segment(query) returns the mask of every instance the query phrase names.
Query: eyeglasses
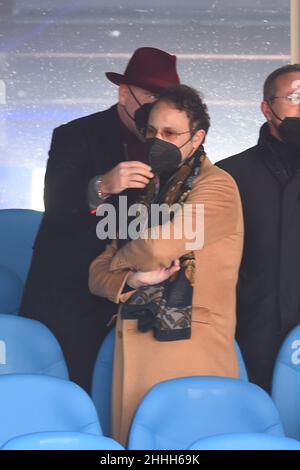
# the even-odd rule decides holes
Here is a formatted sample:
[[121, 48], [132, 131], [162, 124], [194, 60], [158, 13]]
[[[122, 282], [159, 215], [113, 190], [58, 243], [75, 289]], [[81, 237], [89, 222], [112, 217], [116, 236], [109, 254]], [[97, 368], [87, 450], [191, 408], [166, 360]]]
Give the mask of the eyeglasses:
[[277, 99], [282, 99], [286, 100], [289, 104], [294, 105], [299, 105], [300, 103], [300, 91], [298, 92], [299, 91], [295, 92], [294, 92], [286, 96], [274, 96], [270, 98], [271, 101]]
[[[181, 135], [185, 134], [190, 133], [190, 130], [181, 132], [177, 132], [173, 130], [169, 129], [163, 129], [159, 131], [159, 132], [162, 138], [163, 139], [172, 142], [176, 141], [176, 138]], [[150, 126], [146, 128], [146, 138], [148, 139], [156, 137], [158, 131], [154, 128]]]

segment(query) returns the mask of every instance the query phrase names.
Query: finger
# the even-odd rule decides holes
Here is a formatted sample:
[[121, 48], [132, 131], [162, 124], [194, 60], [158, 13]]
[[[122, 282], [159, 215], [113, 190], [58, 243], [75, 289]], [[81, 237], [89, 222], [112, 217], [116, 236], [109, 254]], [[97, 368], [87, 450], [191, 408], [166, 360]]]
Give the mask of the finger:
[[134, 181], [132, 182], [128, 182], [127, 186], [125, 187], [128, 188], [145, 188], [146, 186], [146, 184], [144, 183], [142, 183]]
[[118, 165], [120, 168], [129, 168], [136, 167], [142, 169], [148, 170], [149, 171], [151, 170], [151, 166], [145, 163], [138, 161], [133, 161], [134, 160], [130, 161], [122, 162]]
[[169, 279], [174, 273], [170, 271], [168, 271], [168, 272], [164, 274], [164, 277], [163, 275], [161, 281], [163, 281]]
[[153, 178], [154, 177], [154, 173], [147, 169], [136, 167], [132, 167], [130, 168], [125, 168], [121, 170], [122, 174], [127, 175], [139, 174], [145, 176], [149, 178]]
[[176, 265], [173, 266], [168, 269], [169, 275], [170, 276], [179, 270], [181, 268], [178, 266], [174, 266]]
[[146, 184], [150, 183], [149, 182], [149, 178], [147, 178], [141, 175], [133, 174], [135, 175], [132, 175], [129, 179], [129, 181], [134, 182], [140, 182]]

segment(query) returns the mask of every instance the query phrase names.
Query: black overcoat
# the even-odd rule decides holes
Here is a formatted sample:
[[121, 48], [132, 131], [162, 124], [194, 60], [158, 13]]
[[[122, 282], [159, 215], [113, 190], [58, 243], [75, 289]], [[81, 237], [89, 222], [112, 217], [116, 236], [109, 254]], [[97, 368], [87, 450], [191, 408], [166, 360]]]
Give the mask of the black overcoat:
[[[99, 218], [91, 213], [87, 201], [87, 187], [91, 178], [106, 172], [125, 159], [124, 147], [122, 143], [120, 125], [116, 105], [107, 110], [78, 119], [54, 129], [45, 178], [45, 213], [35, 243], [32, 261], [21, 306], [21, 315], [39, 320], [49, 327], [61, 344], [65, 356], [72, 380], [89, 390], [92, 371], [97, 352], [103, 338], [108, 331], [107, 323], [116, 311], [116, 306], [107, 300], [91, 295], [88, 289], [88, 271], [91, 261], [104, 250], [107, 241], [99, 240], [96, 235], [96, 228]], [[108, 201], [115, 203], [117, 199], [112, 198]]]
[[274, 362], [280, 346], [284, 338], [291, 329], [300, 322], [300, 168], [297, 154], [289, 149], [287, 145], [271, 136], [267, 123], [262, 126], [258, 145], [239, 154], [218, 162], [217, 165], [232, 175], [238, 184], [243, 206], [245, 228], [244, 251], [240, 271], [237, 296], [237, 338], [241, 348], [251, 380], [269, 391]]

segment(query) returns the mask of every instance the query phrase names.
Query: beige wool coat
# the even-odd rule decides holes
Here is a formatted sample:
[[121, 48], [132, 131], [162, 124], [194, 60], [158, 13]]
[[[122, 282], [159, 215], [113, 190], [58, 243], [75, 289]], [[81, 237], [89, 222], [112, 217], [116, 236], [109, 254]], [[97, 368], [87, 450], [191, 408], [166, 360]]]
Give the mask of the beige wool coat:
[[[152, 331], [140, 333], [137, 328], [137, 320], [122, 320], [119, 314], [117, 321], [113, 379], [112, 436], [126, 446], [128, 431], [135, 411], [140, 401], [147, 391], [156, 383], [173, 378], [185, 376], [208, 375], [238, 377], [238, 366], [234, 343], [236, 320], [236, 287], [243, 246], [243, 218], [239, 192], [233, 178], [228, 174], [215, 166], [204, 155], [200, 175], [195, 178], [192, 189], [184, 204], [191, 204], [190, 223], [194, 223], [196, 204], [204, 204], [204, 246], [195, 251], [195, 281], [192, 304], [192, 333], [190, 339], [166, 342], [155, 341]], [[130, 270], [150, 271], [162, 267], [169, 267], [173, 261], [191, 250], [187, 248], [187, 239], [183, 236], [179, 239], [163, 239], [160, 226], [155, 238], [133, 240], [118, 251], [114, 242], [90, 265], [89, 287], [93, 294], [105, 297], [116, 303], [122, 303], [130, 294], [121, 294]]]

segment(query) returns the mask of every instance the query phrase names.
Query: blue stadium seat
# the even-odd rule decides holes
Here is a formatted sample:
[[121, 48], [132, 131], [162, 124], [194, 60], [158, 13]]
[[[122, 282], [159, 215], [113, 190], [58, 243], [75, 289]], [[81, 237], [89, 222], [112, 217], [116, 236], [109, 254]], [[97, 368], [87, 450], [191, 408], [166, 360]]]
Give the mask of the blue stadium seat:
[[107, 437], [77, 432], [45, 432], [41, 433], [35, 433], [17, 437], [10, 440], [0, 449], [2, 450], [79, 450], [124, 450], [124, 448], [117, 442]]
[[13, 374], [0, 376], [0, 447], [9, 440], [20, 435], [48, 431], [71, 431], [102, 435], [101, 427], [98, 420], [97, 412], [88, 394], [76, 384], [72, 382], [47, 376], [35, 375]]
[[40, 322], [22, 317], [13, 315], [0, 314], [0, 375], [7, 374], [27, 373], [32, 374], [43, 374], [63, 379], [68, 379], [69, 377], [67, 368], [61, 348], [56, 339], [49, 329]]
[[8, 267], [14, 271], [20, 278], [24, 282], [25, 282], [30, 265], [32, 256], [32, 249], [43, 214], [42, 212], [26, 209], [2, 209], [0, 212], [0, 264]]
[[13, 270], [6, 266], [0, 265], [0, 313], [13, 314], [17, 314], [19, 310], [20, 305], [24, 287], [24, 284], [20, 278]]
[[300, 440], [300, 325], [298, 325], [287, 336], [282, 345], [277, 357], [274, 368], [272, 386], [272, 397], [276, 405], [280, 415], [286, 435], [293, 438]]
[[[92, 398], [97, 410], [102, 429], [105, 436], [109, 436], [111, 428], [111, 404], [112, 388], [113, 366], [115, 331], [114, 327], [107, 335], [100, 348], [97, 356], [93, 372], [92, 391]], [[243, 380], [248, 381], [248, 376], [246, 368], [238, 343], [235, 340], [235, 345], [240, 371], [240, 379]]]
[[213, 436], [199, 440], [189, 447], [189, 450], [300, 450], [300, 442], [294, 439], [269, 435], [264, 433], [243, 433], [241, 434], [224, 434]]
[[237, 341], [235, 339], [235, 348], [238, 360], [239, 367], [240, 373], [240, 379], [243, 380], [248, 381], [248, 375], [245, 363], [239, 346]]
[[98, 415], [104, 435], [109, 436], [110, 435], [111, 421], [111, 404], [112, 386], [113, 364], [114, 350], [115, 328], [108, 333], [101, 346], [98, 353], [93, 372], [92, 389], [92, 398], [98, 412]]
[[269, 395], [259, 387], [243, 380], [220, 377], [212, 377], [198, 376], [174, 379], [157, 384], [147, 393], [141, 402], [134, 416], [129, 436], [129, 449], [159, 450], [186, 449], [198, 439], [218, 434], [249, 432], [260, 432], [280, 436], [284, 435], [278, 412]]

